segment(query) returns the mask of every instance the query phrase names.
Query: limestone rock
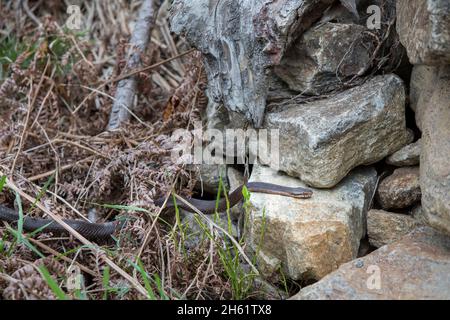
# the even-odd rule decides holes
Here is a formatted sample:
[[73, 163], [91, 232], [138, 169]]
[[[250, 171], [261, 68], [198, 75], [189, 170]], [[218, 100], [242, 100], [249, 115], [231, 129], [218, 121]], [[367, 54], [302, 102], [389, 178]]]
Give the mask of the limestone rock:
[[[229, 191], [233, 191], [235, 190], [242, 185], [245, 181], [244, 176], [241, 172], [236, 169], [232, 167], [228, 167], [227, 172], [227, 173], [230, 189]], [[244, 211], [242, 206], [242, 202], [241, 202], [231, 208], [230, 211], [233, 217], [237, 220], [239, 219]]]
[[[248, 235], [250, 245], [257, 253], [259, 267], [263, 275], [271, 276], [276, 269], [281, 266], [285, 275], [293, 279], [319, 279], [338, 268], [341, 264], [356, 258], [360, 242], [365, 235], [366, 215], [377, 180], [376, 171], [372, 168], [361, 168], [354, 171], [337, 186], [333, 189], [325, 190], [315, 189], [312, 199], [297, 199], [276, 195], [252, 193], [250, 200], [251, 204]], [[273, 183], [291, 187], [305, 187], [304, 183], [295, 178], [287, 176], [267, 167], [255, 165], [252, 174], [250, 181], [260, 181]]]
[[230, 187], [230, 190], [235, 190], [245, 182], [244, 174], [238, 170], [232, 167], [228, 167], [227, 170], [227, 174]]
[[397, 31], [400, 37], [401, 43], [406, 47], [409, 59], [412, 64], [443, 65], [450, 63], [450, 2], [447, 0], [397, 0]]
[[388, 212], [381, 210], [370, 210], [367, 215], [367, 231], [370, 244], [375, 247], [380, 247], [394, 242], [399, 240], [404, 236], [414, 230], [420, 223], [412, 217], [407, 215]]
[[386, 159], [386, 163], [392, 165], [400, 167], [411, 166], [419, 165], [420, 161], [421, 145], [421, 141], [420, 138], [417, 142], [408, 145], [404, 147]]
[[422, 148], [420, 174], [420, 183], [422, 191], [422, 204], [425, 215], [430, 225], [450, 234], [450, 125], [450, 67], [441, 67], [438, 78], [435, 84], [435, 89], [429, 101], [429, 106], [423, 117], [423, 129]]
[[272, 129], [279, 129], [280, 140], [279, 144], [280, 156], [279, 164], [271, 164], [272, 168], [281, 170], [299, 178], [308, 184], [320, 188], [329, 188], [334, 186], [354, 168], [358, 166], [374, 163], [398, 150], [406, 144], [407, 138], [405, 115], [405, 97], [403, 81], [395, 75], [386, 75], [373, 78], [360, 87], [356, 87], [327, 99], [300, 105], [289, 105], [285, 108], [271, 112], [266, 115], [265, 128]]
[[439, 69], [438, 67], [429, 66], [423, 65], [415, 65], [412, 72], [411, 76], [410, 87], [410, 107], [414, 110], [415, 114], [416, 123], [418, 128], [422, 130], [422, 121], [423, 115], [427, 112], [427, 108], [430, 106], [428, 102], [434, 91], [438, 75]]
[[227, 169], [226, 165], [217, 165], [202, 164], [198, 165], [189, 165], [188, 167], [191, 171], [199, 173], [199, 179], [195, 188], [202, 193], [205, 192], [213, 195], [217, 194], [219, 186], [220, 180], [222, 177], [222, 182], [225, 187], [229, 190], [229, 186], [226, 174], [227, 174]]
[[419, 204], [417, 205], [411, 209], [410, 214], [414, 219], [418, 221], [418, 223], [423, 224], [421, 225], [426, 225], [427, 223], [426, 217], [424, 215], [423, 209], [421, 204]]
[[399, 241], [381, 248], [362, 258], [342, 265], [339, 269], [315, 284], [302, 289], [293, 299], [301, 300], [305, 299], [332, 300], [342, 300], [346, 299], [355, 300], [384, 300], [441, 299], [446, 300], [450, 299], [450, 238], [430, 228], [422, 227], [417, 229]]
[[419, 167], [403, 167], [395, 170], [393, 174], [380, 182], [376, 195], [378, 201], [382, 208], [386, 210], [393, 209], [399, 209], [406, 208], [416, 203], [421, 200], [420, 177]]
[[289, 85], [290, 89], [307, 94], [319, 95], [333, 90], [337, 88], [341, 85], [343, 80], [355, 75], [362, 69], [371, 63], [370, 59], [374, 50], [374, 46], [373, 39], [369, 38], [365, 35], [366, 27], [355, 24], [329, 23], [324, 23], [310, 29], [287, 51], [280, 64], [274, 68], [276, 74]]

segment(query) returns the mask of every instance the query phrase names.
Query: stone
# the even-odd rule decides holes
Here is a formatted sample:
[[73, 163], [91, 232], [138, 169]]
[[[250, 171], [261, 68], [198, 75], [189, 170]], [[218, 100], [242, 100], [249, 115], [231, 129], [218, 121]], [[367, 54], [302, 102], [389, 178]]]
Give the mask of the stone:
[[[210, 100], [208, 103], [206, 110], [203, 116], [203, 120], [208, 130], [218, 130], [223, 138], [218, 140], [209, 141], [209, 145], [219, 154], [225, 157], [232, 157], [236, 158], [236, 164], [244, 164], [243, 156], [245, 149], [240, 145], [238, 143], [237, 139], [227, 141], [227, 136], [226, 134], [227, 130], [234, 130], [238, 129], [242, 130], [247, 124], [248, 122], [242, 114], [227, 110], [223, 104], [217, 103]], [[227, 143], [234, 148], [231, 150], [226, 148], [226, 143]]]
[[410, 85], [410, 107], [414, 110], [415, 114], [416, 123], [418, 128], [422, 130], [422, 121], [423, 115], [427, 112], [427, 108], [430, 107], [428, 103], [434, 91], [439, 69], [438, 67], [422, 65], [415, 65], [412, 71]]
[[415, 229], [419, 224], [419, 222], [409, 215], [392, 213], [386, 211], [373, 209], [368, 211], [367, 218], [367, 231], [370, 244], [375, 247], [380, 247], [397, 241]]
[[[244, 184], [245, 180], [243, 173], [232, 167], [228, 167], [227, 172], [227, 173], [230, 189], [229, 191], [233, 191], [235, 190], [243, 184]], [[239, 220], [244, 212], [243, 208], [243, 204], [242, 201], [231, 208], [230, 211], [234, 219]]]
[[[252, 297], [258, 300], [285, 300], [289, 298], [286, 292], [283, 291], [266, 281], [261, 277], [256, 277], [254, 280], [252, 290]], [[248, 271], [251, 272], [251, 270]]]
[[394, 173], [380, 182], [376, 195], [377, 200], [381, 207], [386, 210], [393, 209], [402, 209], [411, 206], [420, 201], [421, 197], [420, 180], [420, 172], [419, 167], [405, 167], [394, 170]]
[[419, 224], [426, 225], [427, 223], [427, 221], [424, 215], [423, 209], [421, 204], [418, 204], [411, 209], [410, 214], [414, 219], [418, 221]]
[[240, 1], [228, 0], [174, 0], [171, 9], [171, 30], [177, 34], [183, 34], [188, 42], [204, 54], [205, 67], [208, 78], [208, 88], [209, 96], [216, 102], [222, 102], [228, 110], [242, 112], [257, 128], [261, 127], [263, 121], [271, 67], [279, 63], [286, 50], [291, 44], [298, 37], [314, 23], [320, 19], [325, 9], [332, 4], [335, 0], [292, 0], [264, 1], [244, 0]]
[[[203, 241], [208, 240], [208, 234], [210, 231], [208, 223], [196, 214], [182, 209], [180, 211], [181, 220], [185, 233], [184, 246], [187, 250], [197, 248], [201, 245]], [[233, 219], [228, 217], [227, 213], [219, 213], [216, 215], [207, 215], [206, 218], [212, 221], [225, 230], [232, 236], [236, 238], [238, 234], [237, 222]], [[231, 245], [231, 242], [226, 234], [219, 230], [217, 231], [223, 240], [228, 240]], [[200, 225], [198, 221], [202, 222]]]
[[188, 170], [199, 173], [199, 180], [198, 180], [195, 188], [202, 194], [206, 192], [212, 195], [216, 195], [219, 189], [220, 179], [221, 179], [224, 186], [229, 190], [229, 186], [226, 174], [227, 173], [227, 169], [226, 165], [204, 164], [198, 165], [188, 165]]
[[350, 89], [327, 99], [304, 104], [288, 104], [285, 108], [267, 113], [265, 123], [265, 129], [279, 129], [279, 144], [280, 156], [279, 163], [269, 164], [275, 169], [283, 171], [300, 179], [311, 186], [319, 188], [331, 188], [341, 181], [353, 168], [362, 165], [368, 165], [379, 161], [403, 147], [408, 139], [405, 116], [405, 95], [403, 81], [395, 75], [375, 76], [361, 86]]
[[426, 112], [423, 116], [423, 125], [422, 148], [420, 172], [420, 183], [422, 191], [422, 205], [426, 219], [431, 226], [450, 234], [450, 66], [441, 67], [433, 94], [429, 100], [429, 105]]
[[399, 241], [383, 247], [360, 259], [344, 264], [337, 270], [316, 283], [303, 289], [291, 299], [296, 300], [420, 300], [429, 299], [450, 300], [450, 238], [445, 235], [427, 227], [420, 227]]
[[412, 144], [407, 145], [387, 158], [386, 161], [387, 164], [399, 167], [412, 166], [419, 165], [420, 161], [421, 145], [421, 139]]
[[[336, 269], [342, 264], [356, 258], [361, 239], [366, 235], [366, 215], [376, 185], [377, 175], [374, 169], [369, 167], [356, 169], [335, 188], [326, 190], [318, 189], [313, 189], [314, 195], [309, 199], [299, 199], [276, 195], [251, 193], [250, 200], [251, 205], [247, 236], [248, 242], [257, 255], [259, 271], [266, 277], [272, 277], [281, 266], [284, 275], [292, 279], [310, 279], [317, 280]], [[306, 187], [305, 183], [295, 178], [287, 176], [268, 167], [254, 165], [250, 181], [268, 182], [290, 187]]]
[[450, 2], [447, 0], [397, 0], [397, 32], [403, 45], [407, 51], [409, 59], [412, 64], [439, 65], [450, 64]]
[[232, 167], [228, 167], [227, 170], [227, 175], [230, 187], [230, 190], [234, 190], [241, 186], [245, 181], [244, 174], [238, 170]]
[[357, 24], [329, 23], [321, 23], [304, 33], [300, 39], [287, 51], [280, 64], [274, 68], [275, 73], [288, 84], [290, 89], [306, 94], [321, 95], [341, 87], [343, 81], [355, 75], [371, 63], [371, 58], [375, 47], [372, 39], [365, 35], [366, 27]]

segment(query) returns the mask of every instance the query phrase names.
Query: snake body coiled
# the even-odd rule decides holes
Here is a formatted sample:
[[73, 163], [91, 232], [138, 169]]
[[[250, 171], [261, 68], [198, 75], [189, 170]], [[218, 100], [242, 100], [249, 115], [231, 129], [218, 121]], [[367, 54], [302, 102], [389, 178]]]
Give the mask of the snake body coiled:
[[[218, 202], [214, 200], [203, 200], [191, 198], [185, 200], [191, 205], [206, 214], [211, 214], [217, 211], [222, 212], [235, 205], [243, 199], [242, 189], [245, 185], [249, 191], [279, 195], [302, 199], [306, 199], [312, 197], [312, 191], [301, 187], [295, 188], [286, 187], [262, 182], [249, 182], [239, 187], [225, 198], [221, 198]], [[118, 221], [101, 223], [92, 223], [81, 220], [64, 219], [63, 221], [87, 239], [100, 242], [103, 242], [112, 240], [112, 236], [116, 231], [122, 227], [123, 223]], [[62, 226], [52, 219], [34, 218], [25, 216], [23, 219], [23, 230], [31, 232], [41, 229], [44, 232], [50, 232], [56, 235], [65, 235], [69, 232]], [[15, 224], [19, 221], [19, 214], [14, 210], [0, 204], [0, 220]], [[192, 211], [190, 206], [182, 202], [174, 203], [171, 196], [167, 202], [164, 197], [156, 200], [154, 204], [161, 207], [165, 201], [167, 209], [172, 209], [176, 206], [188, 211]]]

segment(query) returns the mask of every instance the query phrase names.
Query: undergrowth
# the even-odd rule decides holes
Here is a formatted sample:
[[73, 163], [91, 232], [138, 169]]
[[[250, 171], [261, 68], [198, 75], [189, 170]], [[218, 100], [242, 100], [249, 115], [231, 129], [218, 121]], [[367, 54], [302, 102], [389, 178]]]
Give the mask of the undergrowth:
[[[175, 143], [170, 138], [172, 132], [179, 128], [191, 129], [194, 121], [200, 120], [207, 102], [204, 92], [206, 80], [199, 52], [192, 53], [137, 74], [138, 92], [133, 118], [118, 131], [108, 132], [106, 127], [117, 84], [116, 78], [130, 71], [125, 69], [127, 42], [141, 1], [79, 1], [87, 24], [82, 31], [71, 31], [63, 26], [67, 17], [62, 1], [30, 1], [31, 15], [13, 1], [0, 1], [0, 171], [3, 175], [0, 181], [0, 204], [17, 210], [21, 217], [16, 226], [0, 222], [0, 295], [5, 299], [242, 299], [262, 297], [254, 292], [254, 282], [259, 277], [243, 256], [247, 245], [243, 239], [234, 235], [230, 210], [226, 212], [225, 234], [214, 226], [220, 223], [219, 213], [207, 219], [195, 214], [195, 220], [200, 227], [200, 237], [194, 236], [184, 222], [185, 214], [178, 209], [170, 215], [153, 204], [158, 197], [192, 196], [199, 172], [172, 162], [171, 151]], [[84, 219], [91, 213], [101, 221], [123, 220], [125, 225], [112, 244], [97, 249], [95, 245], [83, 245], [71, 236], [59, 237], [37, 230], [29, 234], [23, 230], [23, 217], [44, 217], [38, 203], [61, 218]], [[144, 66], [149, 66], [189, 50], [183, 40], [170, 34], [167, 19], [167, 8], [170, 1], [164, 1], [152, 36], [153, 40], [142, 60]], [[6, 176], [24, 193], [34, 198], [34, 202], [26, 201], [16, 192], [6, 186]], [[185, 245], [195, 237], [200, 239], [193, 248]], [[228, 196], [221, 181], [218, 195]], [[115, 263], [116, 269], [105, 263], [105, 256]], [[137, 289], [136, 283], [145, 289], [145, 295]], [[248, 205], [242, 214], [248, 218]], [[250, 255], [251, 264], [255, 264], [254, 255]], [[39, 27], [31, 14], [41, 22]], [[133, 282], [125, 279], [124, 274], [132, 278]], [[244, 195], [248, 204], [249, 196], [247, 191]]]

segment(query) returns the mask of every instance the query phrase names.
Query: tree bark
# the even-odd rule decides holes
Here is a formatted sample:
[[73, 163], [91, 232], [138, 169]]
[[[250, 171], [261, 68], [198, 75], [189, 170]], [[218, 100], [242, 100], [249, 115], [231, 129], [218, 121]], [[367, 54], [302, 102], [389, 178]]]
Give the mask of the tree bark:
[[322, 16], [324, 10], [336, 0], [182, 0], [174, 0], [171, 11], [171, 26], [173, 31], [179, 34], [184, 34], [188, 42], [204, 54], [205, 66], [208, 77], [208, 96], [216, 102], [223, 103], [230, 110], [244, 113], [256, 128], [262, 125], [270, 79], [271, 67], [278, 64], [287, 48], [307, 29]]

